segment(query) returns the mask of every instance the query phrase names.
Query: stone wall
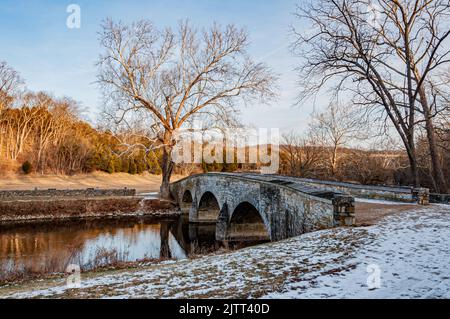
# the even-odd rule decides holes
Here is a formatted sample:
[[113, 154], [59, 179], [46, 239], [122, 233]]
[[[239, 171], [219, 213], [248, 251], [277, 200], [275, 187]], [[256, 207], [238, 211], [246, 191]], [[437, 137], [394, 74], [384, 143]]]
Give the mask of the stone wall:
[[173, 203], [161, 201], [157, 199], [144, 199], [140, 197], [110, 197], [106, 198], [94, 197], [89, 198], [58, 198], [50, 199], [0, 200], [0, 222], [12, 222], [25, 221], [86, 218], [99, 217], [142, 216], [144, 215], [159, 216], [170, 216], [178, 214]]
[[357, 197], [372, 199], [390, 200], [408, 202], [416, 202], [417, 200], [414, 196], [412, 187], [400, 187], [378, 186], [364, 185], [352, 183], [316, 180], [282, 176], [281, 178], [288, 180], [294, 180], [302, 184], [322, 189], [328, 191], [337, 191]]
[[99, 189], [89, 188], [87, 189], [66, 190], [56, 189], [50, 189], [20, 190], [0, 191], [0, 201], [5, 200], [27, 198], [40, 198], [45, 197], [49, 198], [56, 197], [89, 197], [87, 198], [96, 197], [113, 197], [132, 196], [136, 196], [136, 190], [124, 188], [125, 189]]
[[450, 205], [450, 194], [430, 194], [430, 202], [432, 203], [445, 204]]

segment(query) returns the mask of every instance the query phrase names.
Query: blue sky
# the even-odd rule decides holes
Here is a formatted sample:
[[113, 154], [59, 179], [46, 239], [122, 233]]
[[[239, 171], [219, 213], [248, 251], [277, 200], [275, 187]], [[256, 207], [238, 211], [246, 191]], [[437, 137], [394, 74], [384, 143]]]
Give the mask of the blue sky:
[[[302, 131], [313, 106], [293, 107], [297, 93], [296, 75], [293, 69], [297, 61], [290, 54], [288, 45], [292, 40], [289, 35], [289, 25], [295, 22], [293, 14], [297, 0], [258, 0], [151, 0], [145, 1], [131, 0], [74, 0], [70, 1], [42, 0], [1, 0], [0, 15], [0, 60], [5, 60], [25, 77], [28, 89], [49, 91], [58, 96], [69, 96], [81, 102], [93, 121], [102, 103], [98, 89], [94, 83], [96, 74], [95, 63], [101, 51], [96, 37], [101, 21], [107, 17], [128, 22], [144, 18], [151, 19], [158, 27], [175, 26], [179, 20], [189, 18], [192, 23], [200, 27], [209, 25], [215, 21], [221, 24], [233, 23], [248, 30], [251, 42], [250, 52], [254, 59], [266, 62], [276, 73], [280, 74], [280, 98], [269, 106], [256, 105], [243, 109], [241, 118], [243, 122], [264, 128], [279, 128], [283, 131], [294, 129]], [[66, 28], [67, 6], [73, 3], [81, 6], [81, 29], [70, 29]]]

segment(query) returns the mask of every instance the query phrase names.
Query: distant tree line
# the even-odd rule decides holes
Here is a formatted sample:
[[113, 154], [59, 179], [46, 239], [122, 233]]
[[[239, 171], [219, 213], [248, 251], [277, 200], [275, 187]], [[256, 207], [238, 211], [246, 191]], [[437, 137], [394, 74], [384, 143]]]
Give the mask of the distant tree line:
[[[399, 185], [408, 186], [412, 185], [409, 169], [408, 157], [403, 150], [371, 150], [343, 147], [339, 148], [339, 155], [334, 165], [332, 163], [334, 148], [329, 146], [310, 144], [300, 137], [293, 142], [287, 136], [284, 143], [281, 147], [281, 159], [280, 174], [306, 178], [354, 182], [369, 185]], [[419, 160], [420, 166], [419, 175], [422, 187], [427, 187], [436, 192], [430, 172], [431, 168], [427, 159], [427, 146], [425, 141], [420, 141], [418, 147]], [[450, 180], [450, 153], [442, 151], [441, 156], [446, 180]], [[447, 149], [450, 145], [450, 141], [444, 144]]]
[[[79, 118], [79, 110], [76, 102], [68, 98], [56, 98], [46, 93], [41, 92], [37, 93], [16, 90], [18, 86], [23, 82], [15, 71], [3, 62], [0, 66], [0, 129], [0, 174], [15, 172], [46, 174], [68, 174], [87, 173], [95, 171], [102, 171], [110, 173], [121, 172], [132, 174], [139, 174], [147, 171], [157, 174], [161, 172], [158, 151], [146, 152], [138, 149], [131, 152], [125, 152], [121, 141], [124, 136], [119, 136], [107, 130], [96, 129], [86, 122]], [[137, 142], [147, 143], [135, 137], [131, 137]], [[126, 135], [127, 131], [121, 134]]]
[[[414, 179], [410, 173], [410, 166], [407, 153], [387, 135], [377, 135], [370, 131], [372, 123], [363, 120], [357, 112], [350, 106], [342, 106], [332, 105], [320, 113], [313, 113], [308, 130], [303, 134], [292, 132], [284, 135], [281, 144], [281, 161], [280, 174], [309, 178], [356, 182], [364, 184], [404, 185], [405, 186], [414, 185]], [[418, 137], [415, 146], [417, 157], [419, 179], [422, 187], [427, 187], [436, 192], [442, 191], [437, 188], [432, 172], [433, 168], [430, 160], [428, 140], [425, 131]], [[450, 181], [450, 123], [443, 121], [436, 121], [437, 125], [435, 132], [437, 139], [436, 155], [442, 169], [445, 181]], [[356, 146], [361, 140], [365, 146], [363, 149]], [[374, 141], [374, 146], [370, 148], [370, 140]]]

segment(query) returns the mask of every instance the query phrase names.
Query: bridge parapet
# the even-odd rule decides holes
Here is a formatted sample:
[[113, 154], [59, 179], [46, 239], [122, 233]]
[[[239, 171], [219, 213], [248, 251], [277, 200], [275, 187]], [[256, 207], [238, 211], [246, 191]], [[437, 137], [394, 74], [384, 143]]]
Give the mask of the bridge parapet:
[[266, 178], [277, 178], [287, 182], [290, 181], [299, 185], [308, 186], [336, 193], [339, 192], [352, 196], [371, 199], [375, 199], [397, 201], [405, 202], [409, 203], [416, 202], [422, 205], [427, 205], [429, 202], [429, 190], [425, 188], [418, 188], [395, 186], [384, 186], [364, 185], [355, 183], [319, 180], [277, 175], [266, 175]]

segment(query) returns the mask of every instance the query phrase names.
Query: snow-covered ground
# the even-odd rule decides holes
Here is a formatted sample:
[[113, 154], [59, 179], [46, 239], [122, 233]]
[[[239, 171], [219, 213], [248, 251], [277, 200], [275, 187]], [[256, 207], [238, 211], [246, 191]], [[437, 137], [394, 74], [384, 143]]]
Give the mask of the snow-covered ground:
[[434, 206], [432, 210], [420, 210], [386, 218], [378, 225], [367, 228], [368, 236], [362, 248], [354, 257], [347, 260], [347, 264], [357, 266], [349, 272], [342, 272], [335, 275], [319, 277], [315, 283], [297, 284], [288, 284], [284, 292], [269, 293], [268, 297], [275, 298], [281, 297], [286, 298], [450, 298], [450, 210], [448, 206]]
[[[383, 205], [403, 205], [407, 204], [407, 203], [398, 201], [390, 201], [377, 199], [359, 198], [355, 198], [355, 201], [358, 203], [367, 203]], [[408, 204], [412, 205], [416, 205], [418, 204], [410, 203], [409, 203]]]
[[159, 193], [157, 192], [151, 192], [149, 193], [138, 193], [139, 196], [143, 196], [146, 199], [158, 199], [159, 197]]
[[69, 289], [63, 282], [38, 284], [19, 290], [0, 291], [0, 296], [20, 298], [39, 297], [62, 298], [66, 297], [91, 298], [305, 298], [450, 298], [450, 206], [433, 205], [426, 207], [418, 207], [413, 211], [388, 217], [374, 226], [363, 228], [339, 228], [308, 234], [281, 242], [254, 247], [223, 255], [207, 256], [199, 259], [165, 263], [133, 271], [122, 271], [105, 274], [92, 274], [82, 279], [81, 289]]

